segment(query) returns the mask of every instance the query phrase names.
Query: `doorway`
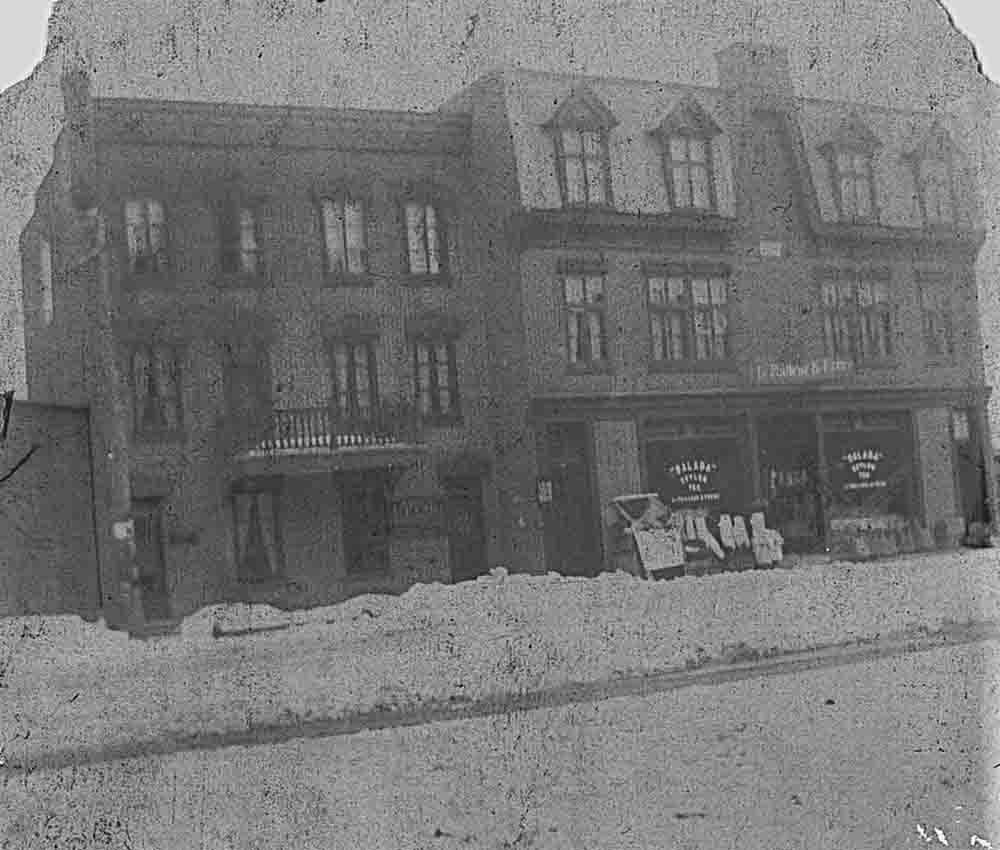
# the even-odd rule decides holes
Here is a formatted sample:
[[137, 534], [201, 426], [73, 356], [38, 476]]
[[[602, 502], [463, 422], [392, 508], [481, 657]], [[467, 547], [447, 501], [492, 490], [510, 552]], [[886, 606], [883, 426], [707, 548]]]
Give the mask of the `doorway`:
[[814, 418], [803, 415], [784, 415], [764, 418], [758, 422], [758, 435], [761, 494], [767, 502], [768, 524], [778, 529], [785, 541], [785, 547], [789, 552], [808, 553], [821, 550], [824, 542], [824, 519], [820, 483], [818, 437]]
[[588, 450], [589, 432], [585, 423], [560, 423], [548, 425], [545, 434], [551, 492], [551, 499], [545, 506], [545, 523], [546, 553], [549, 569], [565, 575], [592, 576], [600, 572], [602, 560], [598, 521], [594, 505], [591, 470]]
[[452, 478], [445, 481], [445, 505], [447, 530], [449, 541], [449, 560], [453, 582], [458, 582], [472, 579], [487, 572], [485, 529], [482, 505], [482, 484], [480, 478]]
[[143, 615], [148, 622], [167, 619], [169, 615], [169, 602], [167, 588], [164, 548], [162, 513], [160, 502], [156, 500], [133, 500], [132, 516], [134, 527], [135, 555], [142, 597]]
[[989, 506], [986, 463], [974, 409], [958, 409], [952, 411], [952, 431], [955, 449], [956, 470], [959, 506], [966, 524], [966, 532], [972, 523], [980, 523], [989, 524], [991, 520]]
[[343, 538], [346, 571], [351, 575], [385, 576], [390, 570], [390, 510], [389, 497], [391, 486], [388, 474], [374, 471], [348, 473], [343, 480], [342, 496]]

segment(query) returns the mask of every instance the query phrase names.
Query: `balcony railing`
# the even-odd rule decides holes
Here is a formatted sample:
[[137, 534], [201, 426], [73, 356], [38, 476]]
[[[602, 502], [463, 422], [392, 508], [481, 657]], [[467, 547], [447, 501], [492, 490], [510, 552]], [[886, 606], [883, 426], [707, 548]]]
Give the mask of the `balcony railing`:
[[418, 437], [417, 421], [412, 405], [386, 403], [373, 408], [367, 415], [345, 416], [329, 406], [275, 410], [258, 422], [235, 422], [235, 445], [237, 454], [249, 457], [292, 454], [317, 454], [364, 449], [376, 449], [414, 443]]

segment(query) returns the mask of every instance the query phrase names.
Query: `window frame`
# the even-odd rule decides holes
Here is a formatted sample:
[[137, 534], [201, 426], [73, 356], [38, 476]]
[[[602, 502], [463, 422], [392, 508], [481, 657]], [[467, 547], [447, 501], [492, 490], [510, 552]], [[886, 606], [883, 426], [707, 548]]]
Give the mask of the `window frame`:
[[[712, 371], [726, 369], [733, 365], [731, 310], [731, 272], [727, 267], [715, 266], [650, 265], [643, 265], [649, 337], [649, 363], [653, 371]], [[699, 312], [709, 316], [708, 327], [712, 329], [713, 349], [717, 344], [715, 313], [719, 306], [714, 302], [712, 282], [721, 282], [725, 298], [721, 308], [725, 326], [721, 341], [724, 356], [697, 357], [698, 339], [697, 319]], [[682, 345], [685, 357], [677, 358], [656, 356], [657, 342], [656, 318], [662, 320], [672, 315], [681, 315], [683, 324]], [[670, 307], [669, 302], [670, 282], [679, 280], [684, 284], [684, 308]], [[694, 281], [706, 281], [707, 307], [699, 308], [694, 295]], [[663, 279], [666, 300], [662, 305], [654, 302], [652, 295], [652, 280]], [[662, 323], [659, 335], [664, 336], [667, 325]], [[665, 339], [660, 343], [666, 353]]]
[[[410, 344], [413, 368], [413, 387], [416, 410], [421, 421], [429, 424], [450, 425], [461, 424], [463, 418], [458, 361], [458, 338], [452, 334], [440, 334], [422, 333], [411, 337]], [[446, 348], [448, 379], [448, 391], [452, 402], [448, 410], [441, 410], [440, 399], [439, 365], [436, 359], [437, 349], [442, 346]], [[422, 405], [423, 394], [420, 373], [420, 349], [423, 345], [428, 351], [428, 374], [431, 384], [428, 390], [431, 401], [431, 411], [425, 412]]]
[[[709, 215], [718, 213], [718, 201], [715, 180], [715, 166], [713, 154], [714, 134], [692, 128], [684, 127], [659, 133], [661, 152], [661, 166], [670, 209], [673, 212]], [[705, 158], [703, 164], [706, 176], [706, 190], [708, 205], [703, 208], [694, 204], [694, 188], [690, 176], [690, 170], [696, 163], [690, 159], [690, 147], [692, 139], [700, 141], [705, 145]], [[674, 169], [682, 166], [688, 169], [688, 190], [692, 201], [688, 204], [678, 204], [677, 187], [674, 180]], [[675, 139], [683, 140], [689, 157], [684, 160], [673, 160], [673, 143]]]
[[[278, 480], [267, 480], [243, 482], [234, 484], [230, 491], [233, 527], [233, 553], [237, 584], [248, 586], [258, 586], [276, 582], [283, 582], [286, 577], [286, 568], [284, 548], [283, 521], [281, 506], [281, 486]], [[271, 519], [273, 526], [274, 561], [271, 573], [266, 576], [256, 576], [247, 574], [244, 557], [241, 557], [240, 536], [240, 513], [238, 499], [249, 498], [255, 502], [260, 511], [260, 498], [266, 494], [271, 498]], [[249, 537], [249, 526], [246, 533]]]
[[[437, 193], [429, 191], [405, 192], [399, 202], [399, 214], [401, 223], [403, 263], [403, 281], [409, 285], [449, 285], [452, 277], [453, 253], [450, 207]], [[423, 232], [422, 247], [425, 269], [415, 269], [412, 262], [410, 223], [408, 211], [411, 206], [419, 207], [421, 212], [421, 224]], [[433, 209], [435, 242], [438, 269], [430, 271], [430, 245], [427, 236], [427, 208]]]
[[[914, 163], [915, 180], [917, 185], [917, 193], [923, 225], [928, 228], [941, 227], [951, 227], [955, 225], [957, 220], [957, 195], [955, 187], [954, 167], [951, 158], [946, 156], [924, 156], [915, 158]], [[930, 162], [944, 167], [945, 173], [944, 178], [949, 214], [948, 218], [936, 217], [932, 219], [929, 215], [929, 201], [928, 182], [925, 169]]]
[[[237, 193], [227, 197], [217, 206], [218, 250], [219, 268], [223, 279], [230, 281], [252, 281], [261, 279], [265, 275], [266, 268], [261, 219], [262, 204], [256, 200]], [[244, 267], [243, 225], [242, 218], [244, 211], [252, 215], [254, 268], [250, 269]], [[227, 268], [227, 258], [233, 256], [237, 257], [237, 268]]]
[[[840, 143], [828, 147], [828, 155], [833, 182], [833, 190], [840, 222], [850, 224], [874, 224], [880, 220], [876, 182], [875, 159], [875, 150], [868, 145]], [[849, 211], [845, 208], [843, 188], [844, 179], [850, 177], [853, 181], [855, 199], [857, 195], [857, 184], [862, 176], [855, 168], [855, 157], [863, 157], [868, 189], [867, 193], [869, 209], [867, 215], [860, 215], [856, 209]], [[851, 168], [846, 171], [841, 167], [840, 159], [843, 155], [851, 158]]]
[[46, 232], [39, 235], [38, 244], [38, 307], [37, 314], [42, 327], [50, 327], [54, 320], [54, 294], [55, 278], [54, 251], [50, 232]]
[[[124, 262], [128, 278], [132, 285], [154, 284], [166, 280], [175, 272], [175, 262], [173, 236], [171, 229], [171, 213], [170, 204], [160, 195], [149, 191], [126, 197], [121, 203], [121, 211], [124, 240], [123, 244]], [[149, 205], [154, 203], [159, 205], [163, 219], [161, 230], [162, 245], [158, 253], [152, 253], [148, 256], [158, 256], [162, 258], [160, 267], [150, 269], [140, 269], [135, 266], [141, 255], [133, 255], [132, 249], [131, 226], [128, 213], [130, 204], [142, 204], [146, 243], [152, 244], [150, 225]]]
[[[921, 317], [925, 356], [929, 362], [954, 363], [958, 357], [959, 351], [954, 293], [954, 283], [946, 276], [929, 276], [923, 275], [918, 277]], [[944, 324], [946, 344], [943, 350], [938, 350], [935, 341], [940, 338], [934, 331], [937, 324]], [[928, 297], [930, 293], [944, 298], [933, 298], [936, 303], [930, 304]], [[932, 321], [943, 318], [943, 322]]]
[[[564, 209], [615, 209], [610, 152], [610, 128], [596, 123], [568, 122], [553, 125], [550, 129], [553, 138], [557, 178], [560, 194], [561, 204]], [[590, 200], [591, 182], [589, 178], [588, 165], [589, 161], [599, 161], [601, 170], [601, 184], [603, 188], [604, 198], [601, 202]], [[583, 200], [570, 200], [570, 184], [567, 163], [571, 159], [578, 160]], [[564, 136], [569, 133], [578, 135], [579, 153], [567, 154]], [[587, 157], [585, 135], [597, 135], [598, 157]]]
[[[330, 412], [335, 424], [340, 423], [353, 427], [376, 423], [380, 406], [377, 347], [378, 337], [370, 334], [347, 333], [331, 337], [327, 343], [332, 394], [330, 402]], [[369, 411], [367, 416], [361, 414], [358, 392], [358, 371], [355, 351], [358, 346], [364, 346], [366, 350], [366, 367], [368, 374]], [[341, 388], [337, 362], [337, 350], [339, 346], [344, 346], [347, 364], [346, 368], [347, 386]], [[341, 396], [346, 398], [347, 411], [341, 409]]]
[[[183, 347], [175, 342], [154, 339], [145, 341], [133, 340], [128, 343], [129, 380], [132, 399], [133, 434], [137, 440], [149, 442], [160, 441], [178, 441], [183, 439], [185, 434], [185, 410], [183, 400], [184, 385], [182, 359]], [[140, 397], [136, 377], [137, 366], [136, 359], [140, 352], [144, 351], [148, 358], [149, 366], [156, 375], [156, 351], [168, 350], [171, 355], [171, 368], [177, 396], [174, 400], [174, 411], [177, 423], [175, 427], [145, 427], [140, 412]], [[161, 393], [155, 393], [157, 399], [162, 399]]]
[[[820, 275], [820, 318], [823, 323], [822, 334], [825, 354], [832, 358], [849, 360], [859, 368], [893, 367], [897, 361], [896, 343], [897, 317], [891, 277], [887, 273], [843, 270]], [[840, 351], [832, 344], [829, 330], [832, 317], [842, 317], [846, 324], [849, 352]], [[835, 311], [831, 311], [826, 288], [831, 286], [837, 293]], [[862, 296], [865, 286], [872, 290], [871, 303], [865, 304]], [[841, 293], [850, 290], [850, 302], [842, 301]], [[885, 350], [872, 353], [873, 346], [881, 348], [880, 341], [884, 343]], [[884, 300], [877, 297], [876, 290], [884, 291]]]
[[[563, 261], [558, 266], [557, 277], [563, 314], [562, 323], [567, 369], [574, 373], [593, 373], [610, 371], [612, 367], [608, 330], [607, 289], [607, 267], [602, 263], [592, 263], [572, 261]], [[584, 317], [583, 327], [586, 332], [588, 355], [586, 359], [573, 359], [573, 338], [571, 323], [575, 313]], [[599, 317], [601, 338], [599, 346], [601, 357], [594, 359], [589, 317], [592, 313]], [[588, 306], [587, 295], [587, 281], [598, 277], [601, 282], [600, 300], [596, 306]], [[578, 304], [568, 299], [567, 282], [572, 279], [580, 279], [583, 300]], [[583, 339], [577, 332], [577, 341]]]
[[[324, 278], [329, 282], [339, 286], [364, 286], [372, 284], [370, 246], [370, 199], [363, 193], [346, 189], [339, 189], [321, 193], [315, 196], [322, 248]], [[353, 203], [360, 207], [360, 231], [357, 235], [359, 239], [360, 268], [355, 269], [349, 268], [350, 244], [347, 207]], [[335, 267], [330, 243], [327, 216], [327, 204], [333, 205], [339, 215], [340, 226], [338, 230], [340, 259], [344, 265], [340, 268]]]

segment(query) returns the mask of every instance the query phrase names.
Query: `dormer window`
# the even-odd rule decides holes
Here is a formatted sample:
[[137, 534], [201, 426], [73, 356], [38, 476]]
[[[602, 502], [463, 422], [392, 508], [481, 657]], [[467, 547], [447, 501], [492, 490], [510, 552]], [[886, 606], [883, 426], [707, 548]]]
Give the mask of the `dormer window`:
[[929, 226], [952, 224], [955, 219], [955, 195], [953, 165], [955, 147], [946, 130], [939, 124], [935, 124], [919, 145], [907, 155], [912, 160], [920, 210], [924, 223]]
[[846, 222], [865, 222], [878, 220], [877, 198], [875, 188], [874, 155], [880, 144], [878, 139], [860, 118], [852, 115], [843, 125], [834, 139], [825, 148], [833, 177], [834, 191], [840, 220]]
[[586, 88], [578, 88], [564, 101], [547, 126], [553, 136], [558, 179], [563, 206], [569, 207], [613, 207], [609, 147], [609, 134], [617, 121], [605, 105]]
[[714, 137], [721, 133], [721, 129], [695, 100], [685, 100], [651, 132], [660, 142], [662, 152], [664, 180], [671, 208], [677, 210], [715, 211], [717, 207], [714, 179], [712, 144]]

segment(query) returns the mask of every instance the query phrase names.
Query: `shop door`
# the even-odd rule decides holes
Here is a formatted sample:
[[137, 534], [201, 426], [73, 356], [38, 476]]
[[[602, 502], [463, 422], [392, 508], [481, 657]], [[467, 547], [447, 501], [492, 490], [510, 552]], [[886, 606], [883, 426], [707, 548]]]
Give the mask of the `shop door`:
[[487, 572], [485, 540], [485, 525], [483, 520], [481, 483], [478, 478], [448, 480], [446, 487], [446, 518], [449, 540], [449, 557], [453, 581], [459, 582], [474, 578]]
[[776, 416], [761, 420], [758, 424], [761, 492], [766, 501], [769, 524], [778, 529], [784, 538], [787, 550], [793, 552], [808, 552], [821, 550], [824, 540], [824, 529], [821, 493], [819, 484], [818, 443], [815, 421], [807, 416]]
[[389, 482], [387, 477], [377, 472], [352, 473], [345, 477], [343, 485], [343, 537], [346, 571], [352, 575], [385, 575], [390, 569], [390, 529]]
[[136, 551], [136, 564], [138, 568], [144, 617], [149, 621], [166, 619], [169, 613], [163, 541], [162, 521], [159, 502], [153, 501], [136, 501], [133, 505], [134, 536]]
[[545, 522], [547, 557], [550, 569], [565, 575], [590, 576], [599, 573], [601, 565], [601, 552], [587, 449], [588, 433], [584, 423], [549, 425], [547, 432], [549, 475], [552, 487], [551, 500], [545, 507]]

